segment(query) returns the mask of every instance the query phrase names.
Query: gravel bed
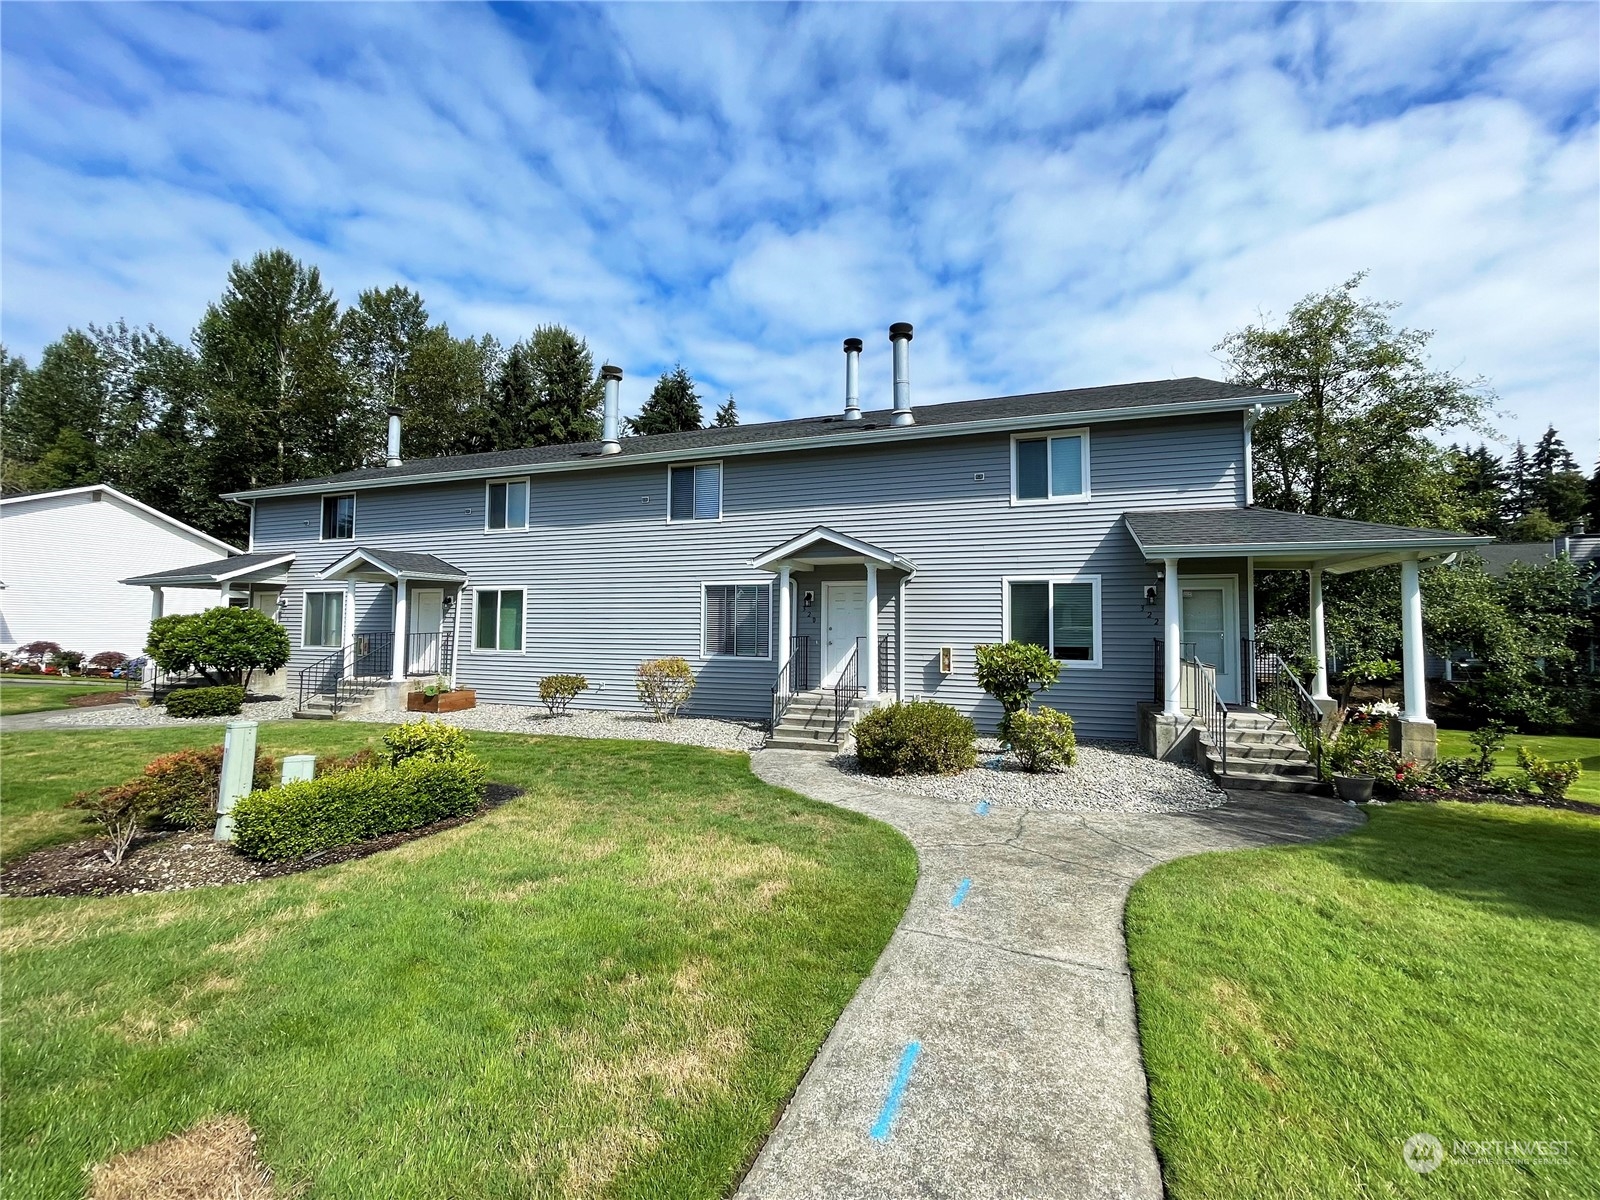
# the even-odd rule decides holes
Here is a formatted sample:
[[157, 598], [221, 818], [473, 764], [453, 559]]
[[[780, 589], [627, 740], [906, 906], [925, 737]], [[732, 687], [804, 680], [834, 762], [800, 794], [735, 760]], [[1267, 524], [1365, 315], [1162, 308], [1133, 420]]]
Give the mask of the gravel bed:
[[[1195, 811], [1222, 805], [1226, 794], [1197, 767], [1158, 761], [1132, 743], [1106, 742], [1079, 745], [1077, 765], [1056, 773], [1028, 774], [1012, 758], [1001, 755], [997, 740], [979, 739], [979, 766], [956, 775], [887, 777], [861, 776], [875, 785], [898, 791], [942, 799], [1048, 811], [1161, 813]], [[861, 775], [854, 752], [837, 755], [832, 761], [841, 771]]]
[[134, 704], [126, 703], [88, 709], [54, 712], [42, 715], [36, 727], [128, 727], [218, 725], [234, 720], [276, 721], [290, 719], [295, 705], [290, 701], [273, 696], [248, 698], [241, 714], [236, 717], [214, 717], [174, 718], [167, 715], [164, 706], [154, 705], [142, 708]]
[[[716, 719], [680, 717], [664, 725], [646, 713], [621, 713], [575, 709], [560, 717], [552, 717], [542, 708], [504, 704], [481, 704], [471, 709], [429, 717], [470, 730], [482, 732], [536, 734], [573, 737], [645, 740], [729, 750], [755, 750], [766, 740], [762, 724]], [[363, 713], [353, 719], [375, 722], [396, 723], [422, 715], [395, 710]]]

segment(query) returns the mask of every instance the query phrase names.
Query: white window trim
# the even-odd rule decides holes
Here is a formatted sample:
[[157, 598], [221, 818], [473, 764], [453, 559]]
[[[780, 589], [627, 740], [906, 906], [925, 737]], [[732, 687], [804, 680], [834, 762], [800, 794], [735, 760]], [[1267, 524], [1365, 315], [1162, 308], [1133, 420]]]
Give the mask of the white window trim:
[[[757, 579], [720, 580], [702, 581], [700, 586], [699, 657], [700, 661], [709, 661], [714, 659], [755, 663], [773, 661], [773, 640], [775, 635], [773, 606], [775, 582], [772, 577]], [[708, 608], [708, 589], [714, 587], [756, 586], [768, 588], [768, 628], [767, 653], [763, 656], [745, 656], [708, 653], [705, 642]]]
[[332, 595], [339, 598], [342, 627], [348, 615], [345, 613], [347, 589], [343, 588], [306, 589], [302, 595], [302, 607], [300, 627], [300, 645], [302, 649], [312, 649], [332, 651], [341, 648], [346, 631], [341, 627], [341, 642], [334, 644], [315, 644], [305, 641], [308, 621], [309, 599], [313, 596]]
[[[1030, 431], [1013, 434], [1010, 439], [1010, 502], [1012, 506], [1082, 503], [1092, 498], [1090, 432], [1088, 427]], [[1081, 459], [1083, 491], [1072, 495], [1058, 496], [1048, 495], [1038, 498], [1020, 498], [1017, 493], [1019, 478], [1017, 459], [1017, 446], [1019, 442], [1072, 436], [1081, 437]], [[1052, 488], [1053, 459], [1047, 447], [1046, 461], [1047, 469], [1047, 494]]]
[[1103, 668], [1104, 651], [1102, 623], [1102, 575], [1084, 573], [1072, 575], [1022, 574], [1002, 577], [1002, 639], [1011, 639], [1010, 590], [1013, 583], [1043, 583], [1051, 585], [1048, 622], [1053, 639], [1053, 586], [1057, 584], [1090, 583], [1093, 588], [1093, 629], [1095, 657], [1091, 660], [1055, 659], [1063, 669], [1096, 670]]
[[[532, 491], [530, 477], [524, 476], [489, 479], [484, 482], [484, 507], [483, 530], [487, 534], [498, 535], [517, 533], [526, 533], [530, 525]], [[494, 528], [489, 524], [490, 512], [490, 487], [497, 485], [507, 485], [521, 483], [526, 486], [524, 509], [522, 516], [523, 523], [518, 526], [507, 525], [503, 528]]]
[[[319, 509], [318, 514], [319, 542], [353, 542], [355, 538], [357, 499], [357, 494], [353, 491], [347, 492], [322, 493], [319, 497]], [[336, 499], [349, 496], [352, 501], [351, 533], [349, 537], [336, 538], [321, 537], [324, 525], [325, 507], [327, 499]]]
[[[529, 635], [528, 626], [531, 609], [530, 598], [531, 589], [522, 584], [491, 584], [472, 585], [471, 625], [469, 643], [469, 653], [476, 655], [522, 656], [528, 655]], [[521, 647], [517, 649], [489, 648], [480, 648], [476, 641], [478, 626], [478, 604], [480, 595], [485, 592], [503, 593], [510, 591], [520, 591], [523, 595]]]
[[[667, 470], [666, 497], [666, 524], [699, 525], [722, 523], [723, 515], [723, 494], [726, 477], [723, 460], [714, 459], [669, 464]], [[718, 504], [718, 512], [716, 518], [692, 518], [674, 520], [672, 516], [672, 473], [674, 469], [693, 468], [716, 465], [719, 471]]]

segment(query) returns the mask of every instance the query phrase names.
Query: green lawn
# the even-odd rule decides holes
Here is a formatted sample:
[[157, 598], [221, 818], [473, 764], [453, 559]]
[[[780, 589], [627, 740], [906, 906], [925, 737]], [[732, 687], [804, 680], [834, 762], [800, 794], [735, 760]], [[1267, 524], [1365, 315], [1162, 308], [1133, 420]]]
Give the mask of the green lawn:
[[68, 708], [70, 698], [89, 694], [125, 690], [123, 682], [22, 682], [10, 677], [0, 680], [0, 717], [32, 712]]
[[[1489, 1199], [1600, 1196], [1600, 1004], [1600, 820], [1580, 814], [1499, 806], [1403, 804], [1372, 809], [1367, 827], [1323, 845], [1199, 856], [1159, 867], [1135, 885], [1127, 910], [1131, 960], [1157, 1145], [1173, 1200], [1220, 1197], [1301, 1198], [1418, 1196]], [[1520, 1167], [1448, 1161], [1455, 1140], [1567, 1140], [1567, 1159]], [[1425, 1178], [1402, 1164], [1401, 1144], [1415, 1132], [1432, 1133], [1443, 1142], [1448, 1160]]]
[[[718, 1196], [730, 1187], [894, 928], [915, 883], [914, 851], [888, 827], [759, 783], [742, 755], [655, 744], [476, 735], [494, 778], [522, 785], [528, 793], [472, 824], [360, 861], [253, 885], [169, 895], [92, 900], [1, 900], [6, 1154], [0, 1162], [0, 1195], [81, 1198], [87, 1165], [222, 1114], [239, 1114], [255, 1128], [282, 1195], [316, 1197]], [[73, 832], [51, 809], [76, 790], [116, 780], [157, 752], [216, 739], [217, 728], [95, 734], [15, 733], [2, 736], [7, 837], [19, 819], [34, 843]], [[262, 727], [267, 750], [353, 749], [376, 738], [380, 726], [283, 724]]]
[[[1525, 744], [1534, 752], [1552, 760], [1579, 760], [1584, 775], [1569, 790], [1568, 799], [1600, 802], [1600, 738], [1550, 735], [1511, 735], [1507, 740], [1507, 746], [1495, 759], [1501, 775], [1517, 770], [1517, 746]], [[1465, 731], [1440, 729], [1438, 733], [1440, 757], [1467, 757], [1477, 755]]]

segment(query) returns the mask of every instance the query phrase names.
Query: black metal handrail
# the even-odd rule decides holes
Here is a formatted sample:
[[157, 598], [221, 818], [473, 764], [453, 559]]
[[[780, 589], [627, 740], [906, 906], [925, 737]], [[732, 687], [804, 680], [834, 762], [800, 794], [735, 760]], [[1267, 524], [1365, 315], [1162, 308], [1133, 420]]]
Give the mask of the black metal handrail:
[[1204, 724], [1210, 744], [1217, 752], [1221, 765], [1221, 774], [1227, 774], [1227, 708], [1218, 695], [1215, 682], [1215, 670], [1202, 663], [1195, 656], [1181, 660], [1180, 667], [1184, 690], [1192, 699], [1192, 707], [1196, 718]]
[[1256, 707], [1288, 722], [1305, 749], [1311, 754], [1319, 772], [1322, 758], [1322, 727], [1325, 717], [1322, 709], [1311, 697], [1300, 678], [1277, 653], [1254, 654], [1251, 684]]
[[847, 711], [862, 691], [859, 675], [859, 667], [865, 638], [857, 636], [837, 676], [833, 689], [833, 704], [834, 718], [833, 741], [838, 744]]
[[884, 634], [879, 637], [877, 652], [877, 690], [880, 695], [888, 691], [898, 693], [897, 678], [897, 648], [891, 635]]
[[451, 662], [453, 649], [454, 631], [452, 627], [445, 627], [436, 632], [412, 632], [405, 637], [405, 651], [404, 674], [408, 676], [447, 676], [451, 674]]
[[805, 635], [793, 635], [790, 640], [790, 654], [780, 667], [772, 693], [771, 731], [775, 732], [783, 716], [796, 694], [808, 690], [810, 686], [809, 638]]
[[297, 672], [297, 694], [296, 711], [304, 709], [311, 696], [333, 694], [337, 706], [337, 685], [343, 674], [345, 649], [341, 647]]

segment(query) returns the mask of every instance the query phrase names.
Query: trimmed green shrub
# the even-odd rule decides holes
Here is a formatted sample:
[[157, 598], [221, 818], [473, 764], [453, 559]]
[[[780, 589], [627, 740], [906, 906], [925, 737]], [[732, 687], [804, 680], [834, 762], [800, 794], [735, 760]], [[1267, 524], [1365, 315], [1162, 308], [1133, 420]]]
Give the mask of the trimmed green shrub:
[[346, 756], [327, 754], [317, 757], [315, 764], [315, 776], [329, 775], [345, 771], [364, 769], [373, 769], [387, 764], [387, 760], [369, 746]]
[[170, 693], [165, 702], [168, 715], [180, 718], [192, 718], [237, 715], [242, 711], [245, 694], [245, 689], [239, 685], [187, 689]]
[[257, 791], [239, 801], [234, 810], [235, 845], [240, 852], [259, 861], [284, 861], [471, 813], [481, 802], [486, 770], [478, 760], [465, 754], [450, 763], [412, 756], [394, 767], [355, 769]]
[[1059, 677], [1060, 665], [1046, 648], [1030, 643], [1012, 641], [1001, 644], [975, 647], [977, 669], [976, 678], [979, 686], [1001, 704], [1003, 711], [999, 732], [1003, 740], [1011, 741], [1011, 718], [1014, 713], [1027, 711], [1035, 693], [1053, 685]]
[[199, 669], [216, 683], [248, 686], [254, 669], [274, 671], [287, 664], [291, 651], [289, 639], [283, 627], [266, 614], [255, 609], [220, 606], [195, 614], [182, 614], [158, 618], [151, 623], [146, 648], [152, 659], [165, 671], [172, 672]]
[[[198, 750], [184, 750], [161, 756], [149, 763], [142, 775], [128, 783], [145, 788], [151, 813], [160, 824], [170, 828], [193, 829], [208, 826], [214, 822], [224, 751], [221, 745]], [[272, 786], [277, 763], [270, 755], [259, 755], [254, 765], [252, 786], [257, 789]]]
[[692, 669], [684, 658], [676, 656], [642, 662], [636, 670], [636, 687], [639, 698], [655, 715], [658, 721], [669, 723], [690, 697], [696, 682]]
[[956, 773], [976, 766], [975, 724], [951, 707], [934, 701], [895, 702], [873, 709], [858, 721], [853, 730], [859, 763], [864, 772], [877, 775], [936, 774]]
[[544, 677], [539, 684], [539, 696], [551, 716], [560, 716], [565, 714], [572, 700], [589, 686], [586, 677], [580, 674], [558, 674]]
[[1008, 722], [1009, 739], [1012, 751], [1025, 770], [1031, 773], [1051, 771], [1076, 765], [1076, 741], [1073, 721], [1069, 714], [1048, 708], [1042, 708], [1034, 712], [1024, 710], [1010, 715]]
[[1556, 800], [1564, 799], [1569, 788], [1582, 774], [1579, 762], [1575, 760], [1551, 761], [1531, 751], [1525, 744], [1518, 747], [1518, 763], [1534, 787], [1547, 799]]
[[467, 758], [470, 752], [470, 739], [464, 730], [441, 722], [422, 719], [391, 727], [382, 737], [388, 753], [389, 765], [395, 766], [414, 758], [447, 763]]

